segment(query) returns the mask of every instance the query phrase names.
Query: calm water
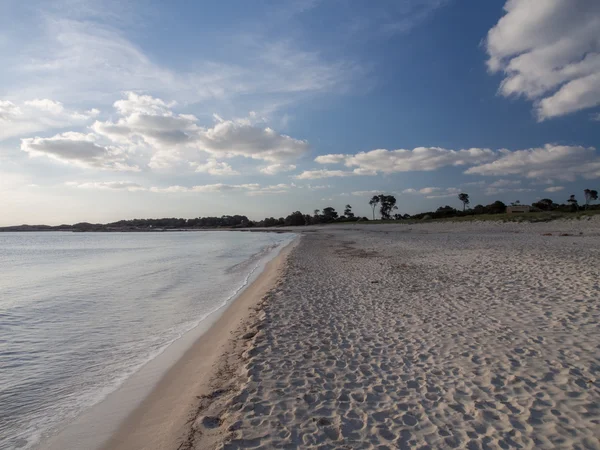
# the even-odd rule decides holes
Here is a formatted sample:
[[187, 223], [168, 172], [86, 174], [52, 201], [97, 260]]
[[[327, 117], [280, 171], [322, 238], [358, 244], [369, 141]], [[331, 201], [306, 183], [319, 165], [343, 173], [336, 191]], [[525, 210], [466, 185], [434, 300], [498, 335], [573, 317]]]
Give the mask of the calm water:
[[249, 281], [272, 255], [273, 251], [291, 240], [291, 234], [223, 232], [174, 232], [170, 233], [0, 233], [0, 449], [31, 448], [63, 428], [83, 412], [103, 399], [146, 363], [154, 358], [185, 333], [195, 328], [211, 313], [219, 309]]

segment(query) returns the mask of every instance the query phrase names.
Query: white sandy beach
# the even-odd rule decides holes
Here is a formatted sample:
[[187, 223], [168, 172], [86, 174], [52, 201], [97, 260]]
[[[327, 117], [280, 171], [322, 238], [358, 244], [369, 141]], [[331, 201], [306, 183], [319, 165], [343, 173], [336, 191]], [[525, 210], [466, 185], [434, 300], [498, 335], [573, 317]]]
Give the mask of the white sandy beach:
[[[462, 448], [473, 449], [520, 448], [600, 449], [600, 289], [597, 268], [600, 257], [600, 220], [565, 221], [536, 224], [505, 224], [341, 225], [304, 228], [305, 234], [286, 259], [278, 279], [271, 268], [260, 285], [252, 286], [224, 317], [226, 334], [215, 328], [170, 373], [109, 444], [108, 449], [160, 448], [165, 449], [311, 448], [326, 449]], [[215, 365], [198, 369], [196, 365], [203, 360]]]
[[253, 327], [257, 333], [246, 342], [238, 367], [230, 368], [231, 377], [213, 380], [214, 395], [204, 398], [184, 448], [206, 449], [211, 448], [469, 448], [600, 448], [600, 308], [597, 266], [600, 259], [600, 221], [581, 222], [559, 222], [539, 224], [463, 224], [331, 226], [307, 233], [289, 258], [285, 276], [263, 304], [263, 319]]

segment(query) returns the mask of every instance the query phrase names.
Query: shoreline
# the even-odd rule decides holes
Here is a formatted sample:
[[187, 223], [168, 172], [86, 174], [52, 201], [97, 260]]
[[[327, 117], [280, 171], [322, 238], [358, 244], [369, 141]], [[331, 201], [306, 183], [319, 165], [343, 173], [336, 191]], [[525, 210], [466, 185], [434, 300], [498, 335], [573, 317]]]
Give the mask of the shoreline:
[[180, 448], [186, 438], [189, 421], [198, 407], [198, 399], [210, 393], [210, 382], [220, 369], [219, 364], [232, 349], [233, 343], [231, 338], [241, 326], [251, 319], [253, 311], [267, 293], [275, 286], [288, 255], [297, 244], [301, 236], [298, 236], [280, 250], [278, 254], [266, 264], [263, 270], [254, 281], [243, 290], [226, 308], [219, 317], [181, 356], [167, 371], [142, 401], [119, 425], [116, 431], [99, 448], [103, 450], [123, 450]]

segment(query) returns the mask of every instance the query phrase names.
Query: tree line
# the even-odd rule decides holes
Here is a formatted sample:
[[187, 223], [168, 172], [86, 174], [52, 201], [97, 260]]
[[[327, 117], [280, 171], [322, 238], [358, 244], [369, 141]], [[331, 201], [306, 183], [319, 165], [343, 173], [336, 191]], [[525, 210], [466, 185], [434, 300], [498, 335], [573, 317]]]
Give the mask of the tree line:
[[[61, 225], [56, 227], [40, 225], [36, 226], [25, 225], [0, 228], [0, 231], [37, 231], [66, 230], [83, 231], [144, 231], [182, 229], [244, 228], [263, 227], [299, 226], [340, 222], [368, 221], [370, 218], [357, 216], [353, 213], [352, 206], [347, 203], [341, 216], [331, 205], [320, 210], [316, 208], [311, 215], [296, 211], [285, 217], [276, 218], [270, 217], [254, 222], [244, 215], [226, 215], [219, 217], [200, 217], [191, 219], [177, 218], [143, 219], [122, 220], [105, 224], [95, 224], [83, 222], [72, 225]], [[460, 193], [457, 198], [462, 204], [462, 211], [448, 205], [442, 206], [433, 211], [424, 212], [412, 215], [398, 213], [397, 201], [393, 195], [381, 194], [373, 196], [368, 203], [372, 210], [372, 220], [376, 220], [376, 209], [381, 220], [434, 219], [484, 214], [501, 214], [506, 212], [507, 205], [500, 200], [487, 205], [479, 204], [470, 209], [469, 193]], [[561, 205], [547, 197], [531, 204], [532, 211], [549, 211], [572, 212], [590, 209], [600, 209], [600, 204], [591, 204], [598, 200], [598, 190], [584, 189], [584, 205], [579, 204], [575, 194], [571, 194]], [[517, 206], [521, 204], [518, 199], [509, 206]]]
[[[200, 217], [192, 219], [172, 218], [123, 220], [104, 225], [82, 223], [73, 225], [76, 230], [91, 231], [98, 228], [107, 229], [150, 229], [154, 228], [167, 229], [236, 228], [299, 226], [343, 222], [369, 221], [369, 218], [356, 216], [353, 212], [351, 204], [346, 204], [341, 215], [332, 206], [313, 210], [312, 214], [306, 214], [299, 211], [293, 212], [287, 216], [278, 218], [270, 217], [256, 221], [249, 220], [247, 216], [241, 215], [214, 217]], [[412, 215], [399, 213], [395, 196], [386, 194], [374, 195], [368, 202], [372, 212], [371, 220], [376, 220], [376, 211], [381, 220], [433, 219], [485, 214], [501, 214], [506, 212], [507, 206], [503, 201], [496, 201], [487, 205], [479, 204], [470, 209], [469, 193], [460, 193], [457, 198], [462, 204], [462, 211], [449, 205], [441, 206], [434, 211], [424, 212]], [[600, 209], [600, 205], [591, 205], [594, 201], [598, 200], [598, 191], [590, 189], [584, 189], [584, 205], [580, 206], [574, 194], [567, 198], [564, 203], [559, 204], [548, 198], [541, 199], [531, 205], [533, 211], [550, 211], [573, 212], [582, 209]], [[509, 206], [515, 206], [520, 205], [519, 199]]]

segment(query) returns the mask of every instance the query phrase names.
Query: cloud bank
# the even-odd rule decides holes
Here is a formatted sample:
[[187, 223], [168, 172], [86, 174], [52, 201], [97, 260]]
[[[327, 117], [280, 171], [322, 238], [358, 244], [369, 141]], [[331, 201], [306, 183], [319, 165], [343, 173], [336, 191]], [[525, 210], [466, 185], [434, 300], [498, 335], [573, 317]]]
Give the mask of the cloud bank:
[[401, 149], [395, 150], [379, 149], [355, 154], [333, 154], [316, 157], [315, 161], [322, 164], [342, 164], [348, 167], [356, 167], [351, 171], [322, 169], [306, 171], [297, 177], [306, 179], [350, 176], [360, 174], [387, 174], [417, 171], [432, 171], [446, 167], [467, 167], [464, 173], [488, 176], [499, 176], [514, 175], [532, 179], [560, 180], [573, 181], [579, 177], [590, 179], [600, 177], [600, 159], [594, 147], [570, 146], [547, 144], [543, 147], [512, 151], [507, 149], [496, 150], [476, 148], [458, 150], [447, 149], [436, 147], [419, 147], [412, 150]]
[[[21, 149], [33, 156], [44, 155], [64, 163], [82, 167], [121, 171], [148, 169], [169, 169], [186, 165], [195, 168], [196, 172], [224, 176], [240, 174], [229, 163], [217, 160], [241, 157], [274, 163], [263, 169], [263, 173], [272, 174], [295, 169], [295, 165], [286, 163], [297, 159], [310, 150], [308, 142], [279, 133], [252, 118], [228, 120], [215, 116], [216, 124], [206, 127], [201, 125], [194, 115], [175, 113], [173, 109], [176, 105], [151, 96], [128, 92], [124, 98], [115, 102], [114, 107], [118, 116], [116, 120], [96, 121], [91, 125], [89, 133], [67, 132], [46, 138], [38, 137], [21, 139]], [[85, 114], [66, 111], [60, 103], [45, 100], [31, 103], [36, 111], [44, 109], [47, 116], [85, 120], [98, 115], [95, 110]], [[1, 120], [15, 121], [21, 112], [17, 106], [3, 101]], [[28, 120], [25, 127], [32, 130], [43, 126], [43, 122]]]
[[83, 125], [100, 113], [97, 109], [82, 112], [66, 109], [62, 103], [48, 99], [35, 99], [16, 104], [7, 100], [0, 100], [0, 141], [13, 137], [19, 137], [30, 133], [42, 131]]

